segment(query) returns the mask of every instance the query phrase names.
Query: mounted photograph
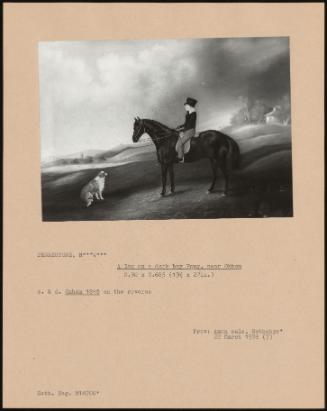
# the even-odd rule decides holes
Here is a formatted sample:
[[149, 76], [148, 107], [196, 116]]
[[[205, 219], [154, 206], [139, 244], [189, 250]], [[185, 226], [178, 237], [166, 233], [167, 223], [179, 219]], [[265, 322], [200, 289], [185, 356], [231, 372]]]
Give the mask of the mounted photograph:
[[42, 205], [42, 221], [148, 220], [293, 217], [291, 110], [290, 83], [290, 46], [288, 37], [163, 39], [147, 40], [39, 41], [40, 150]]

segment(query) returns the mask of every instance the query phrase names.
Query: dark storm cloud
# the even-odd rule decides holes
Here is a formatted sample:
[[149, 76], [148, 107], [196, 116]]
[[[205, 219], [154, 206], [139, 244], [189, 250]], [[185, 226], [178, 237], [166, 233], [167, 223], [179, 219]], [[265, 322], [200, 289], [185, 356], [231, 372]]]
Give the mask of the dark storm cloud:
[[250, 98], [257, 98], [266, 99], [272, 102], [274, 102], [279, 99], [283, 95], [288, 94], [290, 90], [290, 74], [289, 55], [286, 54], [281, 56], [266, 69], [259, 74], [250, 75], [247, 79], [248, 84], [247, 87], [247, 91]]
[[211, 40], [202, 43], [198, 50], [196, 57], [199, 63], [199, 70], [208, 88], [207, 92], [214, 97], [222, 96], [232, 98], [241, 94], [246, 93], [252, 98], [259, 97], [269, 99], [289, 91], [289, 51], [287, 38], [274, 38], [248, 39], [227, 39], [219, 41]]
[[282, 96], [288, 95], [290, 86], [289, 47], [288, 38], [243, 38], [241, 39], [212, 39], [194, 40], [193, 46], [188, 55], [197, 67], [197, 76], [196, 81], [181, 84], [181, 87], [176, 89], [162, 101], [161, 115], [169, 123], [173, 117], [171, 113], [180, 111], [180, 102], [185, 96], [185, 91], [199, 100], [200, 114], [205, 124], [206, 118], [205, 112], [208, 118], [219, 117], [219, 113], [225, 110], [237, 112], [239, 97], [246, 97], [251, 101], [258, 99], [265, 101], [268, 105], [273, 105], [280, 100]]

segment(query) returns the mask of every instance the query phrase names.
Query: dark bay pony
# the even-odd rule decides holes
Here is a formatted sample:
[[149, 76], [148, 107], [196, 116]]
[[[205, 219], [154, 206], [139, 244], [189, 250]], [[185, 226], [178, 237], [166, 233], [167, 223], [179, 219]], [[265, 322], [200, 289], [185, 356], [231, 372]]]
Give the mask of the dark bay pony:
[[[191, 146], [189, 151], [184, 157], [184, 162], [191, 162], [206, 158], [210, 160], [212, 171], [212, 181], [207, 193], [211, 193], [214, 189], [215, 185], [218, 166], [221, 170], [225, 179], [225, 184], [224, 195], [228, 195], [228, 190], [229, 178], [232, 170], [239, 167], [240, 157], [240, 151], [237, 143], [230, 137], [219, 131], [213, 130], [201, 131], [198, 136], [191, 139]], [[165, 195], [166, 191], [167, 173], [169, 172], [171, 191], [173, 194], [175, 190], [174, 175], [174, 163], [178, 163], [177, 153], [175, 148], [179, 135], [178, 131], [170, 128], [154, 120], [146, 119], [141, 119], [137, 117], [135, 120], [132, 140], [136, 143], [144, 133], [148, 133], [156, 147], [157, 155], [158, 160], [161, 166], [162, 180], [162, 187], [161, 196]]]

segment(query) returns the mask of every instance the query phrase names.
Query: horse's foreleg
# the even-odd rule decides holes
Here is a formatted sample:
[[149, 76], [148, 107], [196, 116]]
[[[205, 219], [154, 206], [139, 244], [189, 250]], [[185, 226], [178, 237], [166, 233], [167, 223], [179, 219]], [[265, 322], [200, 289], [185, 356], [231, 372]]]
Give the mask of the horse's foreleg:
[[170, 164], [169, 167], [170, 187], [171, 185], [171, 193], [174, 193], [175, 191], [174, 173], [174, 168], [173, 164]]
[[161, 195], [164, 196], [166, 192], [166, 188], [167, 174], [168, 166], [164, 164], [161, 165], [162, 179], [162, 188]]
[[212, 192], [214, 189], [216, 181], [217, 173], [217, 161], [214, 159], [210, 159], [211, 163], [212, 171], [212, 182], [210, 187], [207, 192], [208, 194]]

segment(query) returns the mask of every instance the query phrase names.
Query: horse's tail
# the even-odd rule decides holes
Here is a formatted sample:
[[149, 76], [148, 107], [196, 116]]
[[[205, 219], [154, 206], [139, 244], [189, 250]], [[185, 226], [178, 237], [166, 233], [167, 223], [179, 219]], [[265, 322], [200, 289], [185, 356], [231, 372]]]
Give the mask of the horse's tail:
[[240, 163], [241, 159], [239, 146], [237, 142], [233, 139], [230, 137], [228, 137], [228, 152], [227, 156], [230, 162], [230, 165], [232, 169], [239, 169], [240, 167]]
[[241, 158], [240, 151], [238, 143], [234, 140], [232, 140], [233, 142], [233, 148], [234, 152], [233, 161], [233, 166], [235, 169], [239, 169], [241, 164]]

